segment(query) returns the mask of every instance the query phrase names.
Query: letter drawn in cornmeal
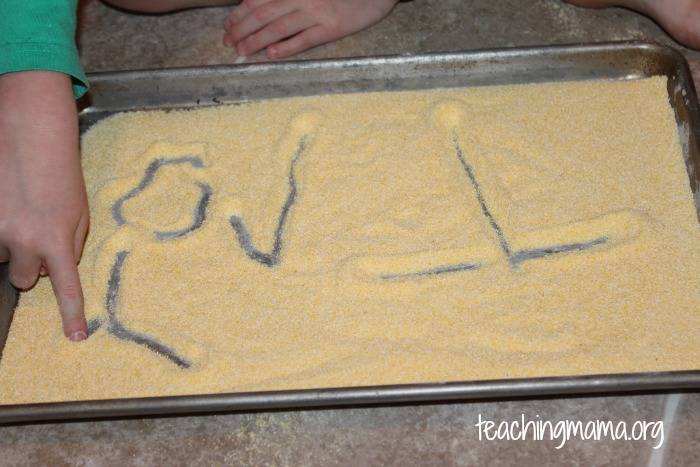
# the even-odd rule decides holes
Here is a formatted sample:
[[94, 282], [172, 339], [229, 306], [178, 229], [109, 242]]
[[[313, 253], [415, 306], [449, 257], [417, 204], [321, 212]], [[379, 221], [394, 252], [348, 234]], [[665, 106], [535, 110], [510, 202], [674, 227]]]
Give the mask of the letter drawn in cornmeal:
[[289, 163], [287, 173], [288, 192], [277, 219], [277, 225], [274, 232], [272, 247], [268, 253], [255, 246], [249, 230], [246, 226], [242, 216], [237, 213], [230, 215], [229, 222], [236, 235], [239, 244], [249, 258], [270, 268], [277, 266], [281, 260], [284, 230], [289, 218], [291, 210], [296, 200], [298, 190], [295, 170], [297, 162], [308, 149], [321, 119], [320, 112], [309, 110], [300, 113], [293, 117], [287, 129], [281, 139], [277, 156], [282, 157], [289, 157]]
[[[147, 188], [153, 181], [158, 170], [162, 167], [167, 165], [190, 164], [196, 168], [203, 168], [203, 162], [199, 156], [191, 155], [173, 158], [158, 158], [151, 162], [146, 169], [143, 177], [137, 186], [118, 199], [112, 206], [112, 216], [119, 226], [126, 224], [127, 222], [123, 214], [123, 206], [124, 202], [137, 196]], [[204, 221], [206, 208], [212, 193], [212, 189], [208, 184], [200, 182], [195, 182], [200, 189], [201, 194], [193, 218], [192, 224], [188, 227], [180, 230], [168, 232], [153, 232], [158, 240], [167, 240], [180, 237], [200, 227]]]
[[[649, 221], [643, 213], [632, 210], [608, 213], [594, 218], [528, 232], [522, 232], [517, 235], [519, 247], [514, 249], [512, 239], [489, 203], [489, 193], [484, 189], [470, 158], [461, 142], [465, 131], [467, 110], [464, 103], [453, 101], [435, 103], [431, 111], [433, 122], [437, 130], [445, 139], [450, 141], [455, 155], [459, 161], [467, 180], [467, 185], [473, 192], [483, 217], [496, 238], [501, 257], [505, 259], [513, 270], [517, 270], [523, 262], [565, 253], [582, 252], [606, 245], [612, 246], [626, 242], [639, 235]], [[364, 274], [386, 280], [413, 278], [480, 269], [496, 262], [491, 252], [472, 247], [458, 249], [411, 252], [388, 256], [358, 257], [351, 263]], [[479, 150], [477, 137], [470, 134], [474, 147], [471, 151]], [[466, 258], [461, 261], [453, 259], [461, 256]], [[449, 262], [444, 262], [449, 255]]]
[[288, 180], [289, 191], [278, 217], [277, 226], [274, 233], [273, 246], [269, 253], [264, 252], [254, 246], [252, 242], [251, 236], [241, 216], [236, 214], [230, 216], [230, 223], [236, 234], [241, 247], [250, 258], [268, 267], [273, 267], [279, 264], [283, 241], [283, 232], [290, 210], [296, 199], [297, 193], [297, 186], [295, 176], [295, 165], [298, 159], [305, 150], [305, 136], [302, 136], [299, 141], [299, 145], [292, 159], [289, 167]]
[[[88, 324], [88, 334], [96, 333], [106, 323], [106, 331], [116, 338], [143, 346], [153, 352], [166, 358], [181, 368], [189, 368], [195, 363], [191, 359], [179, 354], [172, 346], [167, 345], [156, 338], [146, 333], [130, 329], [119, 319], [120, 303], [120, 292], [122, 281], [122, 272], [126, 266], [130, 250], [117, 247], [107, 283], [107, 290], [104, 301], [105, 314], [90, 320]], [[137, 185], [115, 201], [111, 207], [112, 216], [119, 228], [112, 238], [121, 239], [121, 231], [127, 229], [142, 231], [146, 228], [128, 220], [124, 213], [123, 206], [126, 201], [136, 198], [155, 180], [158, 170], [166, 166], [189, 165], [200, 170], [204, 165], [201, 157], [193, 154], [177, 157], [160, 157], [151, 161], [146, 168], [143, 176]], [[202, 226], [206, 218], [206, 210], [213, 192], [211, 186], [205, 182], [193, 180], [200, 193], [192, 214], [192, 220], [186, 228], [172, 230], [151, 230], [150, 232], [157, 242], [174, 240], [194, 232]], [[110, 244], [109, 239], [104, 244]], [[109, 250], [103, 254], [110, 254]], [[115, 240], [118, 245], [120, 240]]]
[[473, 189], [482, 211], [490, 226], [497, 236], [500, 248], [510, 264], [512, 268], [517, 268], [523, 261], [534, 259], [543, 258], [553, 254], [575, 251], [583, 251], [608, 242], [608, 237], [603, 235], [588, 241], [575, 241], [570, 243], [533, 248], [513, 251], [505, 234], [502, 228], [489, 208], [487, 201], [482, 190], [471, 165], [466, 159], [459, 142], [456, 129], [453, 129], [453, 140], [455, 152]]
[[[121, 281], [121, 273], [130, 251], [125, 250], [118, 253], [113, 266], [110, 272], [107, 294], [105, 298], [105, 305], [108, 323], [107, 326], [107, 332], [119, 339], [131, 342], [144, 346], [150, 350], [168, 359], [177, 365], [183, 368], [190, 368], [193, 362], [177, 354], [173, 349], [154, 338], [146, 334], [128, 329], [118, 318], [119, 302], [119, 296]], [[90, 321], [88, 328], [90, 332], [96, 331], [104, 322], [104, 318], [100, 317]]]

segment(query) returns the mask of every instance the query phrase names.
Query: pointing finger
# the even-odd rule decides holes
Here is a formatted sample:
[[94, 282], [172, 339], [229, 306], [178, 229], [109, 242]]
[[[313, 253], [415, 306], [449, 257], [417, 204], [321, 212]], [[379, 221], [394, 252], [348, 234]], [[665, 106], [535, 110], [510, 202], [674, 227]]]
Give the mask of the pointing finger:
[[61, 253], [53, 257], [46, 258], [46, 265], [62, 318], [64, 333], [71, 341], [80, 341], [87, 338], [87, 325], [84, 313], [84, 303], [82, 290], [76, 262], [72, 248], [62, 248]]

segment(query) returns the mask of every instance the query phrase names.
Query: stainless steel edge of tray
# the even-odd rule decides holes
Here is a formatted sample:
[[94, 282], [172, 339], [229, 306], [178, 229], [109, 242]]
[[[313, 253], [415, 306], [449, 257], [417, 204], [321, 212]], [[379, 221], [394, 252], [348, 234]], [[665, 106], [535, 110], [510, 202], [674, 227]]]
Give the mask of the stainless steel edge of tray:
[[700, 376], [696, 370], [675, 372], [590, 375], [583, 376], [493, 380], [441, 383], [396, 385], [238, 393], [103, 400], [0, 406], [0, 420], [1, 424], [61, 420], [65, 421], [95, 418], [111, 418], [145, 416], [200, 414], [242, 411], [377, 405], [382, 404], [400, 404], [445, 401], [461, 401], [542, 396], [564, 396], [692, 389], [700, 386]]
[[[419, 55], [321, 60], [102, 73], [90, 75], [91, 89], [80, 116], [83, 130], [108, 115], [127, 110], [187, 108], [298, 96], [379, 91], [391, 91], [600, 79], [633, 79], [661, 75], [668, 77], [668, 94], [675, 114], [697, 213], [700, 220], [700, 114], [697, 95], [687, 63], [681, 54], [669, 48], [651, 43], [621, 42], [586, 45], [552, 46]], [[632, 373], [362, 387], [121, 399], [0, 406], [0, 424], [44, 421], [269, 409], [505, 398], [691, 389], [700, 387], [700, 370]], [[18, 293], [10, 285], [5, 264], [0, 264], [0, 359], [9, 328]]]

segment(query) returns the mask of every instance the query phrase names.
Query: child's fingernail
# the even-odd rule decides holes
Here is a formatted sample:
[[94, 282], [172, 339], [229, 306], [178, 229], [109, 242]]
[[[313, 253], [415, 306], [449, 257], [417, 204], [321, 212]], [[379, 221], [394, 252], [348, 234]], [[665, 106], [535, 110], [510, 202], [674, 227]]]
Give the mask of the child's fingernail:
[[268, 47], [266, 50], [266, 56], [271, 59], [275, 59], [279, 57], [279, 51], [274, 47]]
[[85, 332], [81, 331], [76, 331], [70, 335], [69, 340], [75, 342], [79, 342], [84, 340], [88, 338]]

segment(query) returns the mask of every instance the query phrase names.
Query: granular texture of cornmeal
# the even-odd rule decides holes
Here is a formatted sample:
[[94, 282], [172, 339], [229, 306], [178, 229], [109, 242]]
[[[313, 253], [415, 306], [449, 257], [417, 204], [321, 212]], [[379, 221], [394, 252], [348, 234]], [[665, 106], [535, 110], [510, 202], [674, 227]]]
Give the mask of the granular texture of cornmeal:
[[91, 229], [81, 265], [91, 336], [76, 346], [62, 337], [58, 309], [47, 278], [21, 297], [0, 366], [0, 404], [169, 395], [698, 369], [700, 290], [700, 228], [663, 77], [623, 82], [605, 81], [297, 98], [187, 111], [123, 113], [92, 126], [81, 142], [91, 208]]

